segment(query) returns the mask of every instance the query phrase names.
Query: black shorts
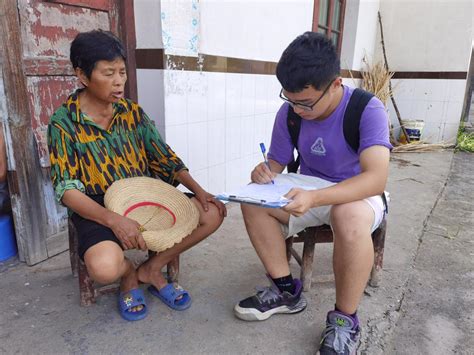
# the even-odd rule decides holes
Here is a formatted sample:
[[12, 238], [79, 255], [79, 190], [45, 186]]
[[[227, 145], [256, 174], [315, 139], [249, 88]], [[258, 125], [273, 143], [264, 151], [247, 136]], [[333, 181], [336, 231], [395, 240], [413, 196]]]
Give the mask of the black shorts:
[[[122, 249], [122, 245], [111, 229], [103, 225], [88, 219], [82, 217], [76, 213], [72, 213], [71, 219], [76, 229], [78, 237], [78, 252], [79, 256], [83, 261], [85, 252], [91, 247], [103, 241], [112, 241], [118, 244]], [[104, 206], [104, 195], [87, 195], [102, 206]], [[194, 193], [184, 193], [190, 198], [194, 197]]]

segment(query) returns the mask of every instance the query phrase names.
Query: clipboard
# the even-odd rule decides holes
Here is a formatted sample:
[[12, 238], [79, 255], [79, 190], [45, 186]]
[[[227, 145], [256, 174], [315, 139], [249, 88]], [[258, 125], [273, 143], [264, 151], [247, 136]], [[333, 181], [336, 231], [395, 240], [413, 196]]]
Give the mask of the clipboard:
[[219, 194], [215, 197], [222, 201], [226, 201], [251, 204], [271, 208], [281, 208], [292, 201], [283, 196], [294, 186], [282, 183], [268, 184], [261, 184], [251, 183], [236, 190]]
[[232, 202], [243, 203], [261, 206], [261, 207], [274, 208], [280, 208], [286, 206], [292, 200], [285, 199], [283, 198], [279, 201], [271, 201], [263, 199], [233, 195], [220, 194], [215, 197], [222, 201], [228, 202]]

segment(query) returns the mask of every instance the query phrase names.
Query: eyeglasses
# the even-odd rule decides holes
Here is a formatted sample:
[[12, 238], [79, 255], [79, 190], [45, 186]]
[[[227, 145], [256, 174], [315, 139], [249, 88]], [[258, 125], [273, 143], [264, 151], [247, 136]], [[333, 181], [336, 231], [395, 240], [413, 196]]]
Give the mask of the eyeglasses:
[[322, 99], [334, 81], [336, 79], [333, 79], [324, 90], [321, 96], [312, 104], [311, 105], [307, 105], [299, 103], [294, 102], [290, 100], [283, 95], [283, 88], [281, 89], [279, 97], [286, 102], [287, 102], [294, 108], [299, 108], [305, 111], [312, 111], [314, 106]]

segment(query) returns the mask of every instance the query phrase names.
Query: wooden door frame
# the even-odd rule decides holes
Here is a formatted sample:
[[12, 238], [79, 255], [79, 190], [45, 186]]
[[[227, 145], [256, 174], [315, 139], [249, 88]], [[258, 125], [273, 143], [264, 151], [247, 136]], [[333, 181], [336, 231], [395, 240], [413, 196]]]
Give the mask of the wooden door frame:
[[41, 181], [41, 170], [34, 135], [32, 130], [28, 99], [27, 81], [23, 66], [22, 44], [20, 24], [18, 14], [17, 0], [2, 0], [0, 4], [0, 40], [8, 50], [2, 50], [1, 55], [6, 102], [8, 116], [6, 121], [11, 136], [10, 163], [11, 169], [8, 173], [8, 180], [20, 260], [32, 265], [45, 259], [47, 252], [44, 225], [47, 221]]
[[135, 57], [136, 43], [135, 20], [134, 13], [134, 0], [120, 0], [118, 3], [118, 25], [117, 32], [125, 47], [127, 58], [127, 76], [128, 78], [125, 90], [125, 96], [136, 102], [138, 101], [137, 88], [136, 59]]

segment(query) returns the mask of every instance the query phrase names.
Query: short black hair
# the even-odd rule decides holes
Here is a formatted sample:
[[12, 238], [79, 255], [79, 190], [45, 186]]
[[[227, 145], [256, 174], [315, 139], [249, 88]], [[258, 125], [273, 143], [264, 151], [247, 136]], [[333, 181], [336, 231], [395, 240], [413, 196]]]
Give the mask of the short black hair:
[[94, 30], [92, 31], [79, 33], [71, 43], [70, 52], [70, 59], [74, 69], [81, 68], [89, 80], [97, 62], [102, 60], [111, 61], [121, 57], [125, 62], [126, 58], [125, 50], [120, 40], [112, 33], [108, 31], [98, 30]]
[[310, 85], [316, 89], [321, 90], [340, 74], [340, 63], [336, 49], [332, 42], [323, 34], [312, 32], [305, 32], [290, 43], [283, 53], [277, 65], [276, 72], [277, 77], [284, 89], [289, 92], [299, 92]]

